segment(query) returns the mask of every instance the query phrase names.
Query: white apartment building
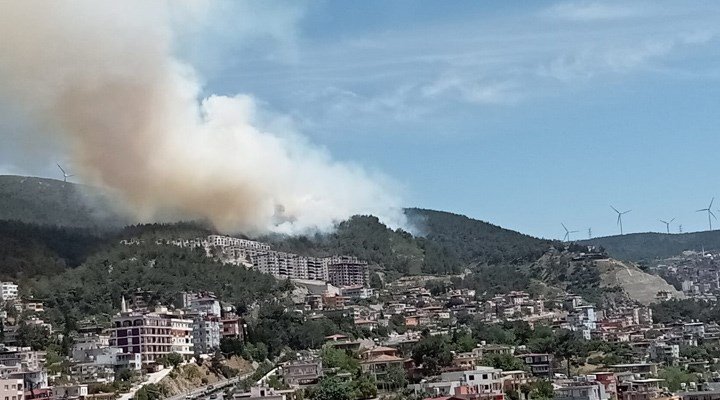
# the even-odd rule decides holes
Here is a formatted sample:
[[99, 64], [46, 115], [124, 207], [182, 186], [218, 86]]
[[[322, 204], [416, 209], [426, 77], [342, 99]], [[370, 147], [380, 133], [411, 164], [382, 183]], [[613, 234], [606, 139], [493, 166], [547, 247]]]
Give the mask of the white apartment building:
[[193, 325], [193, 348], [195, 354], [209, 354], [219, 347], [222, 334], [222, 325], [218, 316], [216, 315], [198, 315], [194, 318]]
[[24, 400], [24, 384], [22, 379], [0, 379], [0, 400]]
[[580, 382], [570, 385], [554, 389], [554, 400], [605, 400], [609, 399], [609, 396], [602, 384], [595, 382], [589, 382], [585, 383]]
[[13, 282], [0, 282], [0, 297], [3, 301], [14, 300], [18, 298], [18, 285]]
[[234, 246], [242, 248], [264, 251], [270, 250], [270, 245], [265, 243], [243, 239], [226, 236], [218, 235], [211, 235], [207, 237], [207, 242], [209, 246], [214, 246], [223, 247]]

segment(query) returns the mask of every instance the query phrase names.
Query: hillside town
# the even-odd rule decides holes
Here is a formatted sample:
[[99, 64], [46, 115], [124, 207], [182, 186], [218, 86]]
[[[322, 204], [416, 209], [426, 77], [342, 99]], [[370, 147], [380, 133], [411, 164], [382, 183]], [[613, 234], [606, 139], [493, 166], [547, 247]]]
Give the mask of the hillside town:
[[[6, 400], [135, 398], [140, 399], [184, 396], [188, 398], [299, 399], [325, 389], [329, 382], [358, 386], [363, 398], [527, 400], [532, 399], [583, 400], [641, 400], [660, 399], [711, 400], [720, 398], [720, 326], [714, 322], [686, 321], [654, 323], [652, 307], [627, 300], [603, 309], [570, 292], [547, 297], [517, 290], [489, 295], [469, 289], [453, 289], [446, 279], [429, 277], [407, 277], [384, 283], [381, 287], [370, 287], [367, 262], [346, 256], [315, 258], [273, 251], [266, 243], [216, 235], [204, 239], [156, 241], [155, 245], [202, 249], [208, 257], [239, 268], [256, 270], [293, 283], [292, 306], [283, 311], [308, 324], [315, 321], [341, 321], [344, 331], [333, 332], [303, 351], [270, 360], [268, 354], [247, 356], [248, 319], [253, 309], [240, 310], [212, 292], [184, 292], [168, 303], [159, 303], [153, 293], [139, 288], [122, 296], [117, 312], [106, 322], [80, 320], [71, 337], [65, 337], [43, 320], [43, 299], [23, 298], [21, 288], [14, 282], [2, 282], [2, 331], [0, 399]], [[159, 387], [188, 366], [212, 361], [213, 366], [232, 354], [232, 347], [245, 349], [237, 354], [254, 360], [255, 366], [245, 371], [223, 367], [216, 384], [200, 384], [177, 393], [152, 397], [144, 388]], [[693, 255], [693, 261], [667, 267], [682, 277], [686, 294], [708, 294], [713, 291], [699, 284], [718, 273], [711, 257]], [[68, 347], [68, 357], [62, 357], [53, 342]], [[695, 351], [701, 347], [717, 355], [705, 357]], [[137, 238], [120, 242], [127, 246], [142, 244]]]

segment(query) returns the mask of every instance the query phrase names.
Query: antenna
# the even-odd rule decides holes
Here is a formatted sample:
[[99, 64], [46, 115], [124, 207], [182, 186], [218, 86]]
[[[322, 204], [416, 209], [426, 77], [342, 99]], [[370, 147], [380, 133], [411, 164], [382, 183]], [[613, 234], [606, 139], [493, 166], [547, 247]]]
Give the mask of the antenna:
[[713, 197], [708, 207], [703, 209], [696, 210], [696, 212], [707, 212], [708, 216], [709, 230], [712, 231], [712, 218], [718, 219], [712, 211], [711, 208], [714, 201], [714, 197]]
[[563, 239], [563, 241], [567, 242], [568, 241], [570, 240], [570, 236], [572, 233], [576, 233], [578, 232], [577, 230], [571, 231], [569, 231], [567, 227], [563, 224], [565, 223], [561, 223], [562, 226], [565, 231], [565, 235]]
[[632, 211], [633, 210], [629, 210], [621, 212], [611, 205], [610, 207], [617, 213], [617, 224], [620, 228], [620, 235], [624, 235], [623, 234], [622, 215], [626, 214]]
[[74, 176], [74, 174], [69, 174], [59, 165], [61, 164], [56, 164], [61, 171], [63, 176], [63, 181], [66, 182], [67, 182], [67, 178]]
[[666, 225], [666, 228], [667, 234], [670, 234], [670, 225], [675, 219], [676, 218], [672, 218], [670, 221], [658, 220], [662, 223]]

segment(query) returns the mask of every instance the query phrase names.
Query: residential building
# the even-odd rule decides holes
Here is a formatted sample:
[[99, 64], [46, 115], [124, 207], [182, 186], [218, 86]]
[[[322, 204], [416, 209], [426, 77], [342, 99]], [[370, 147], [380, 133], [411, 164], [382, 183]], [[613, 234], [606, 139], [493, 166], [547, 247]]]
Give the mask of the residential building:
[[0, 400], [24, 400], [24, 383], [22, 379], [0, 379]]
[[367, 262], [358, 260], [356, 257], [340, 256], [336, 256], [325, 259], [327, 263], [328, 281], [333, 285], [342, 287], [349, 286], [369, 286], [369, 271]]
[[206, 295], [201, 297], [193, 298], [190, 301], [190, 307], [189, 307], [192, 312], [204, 315], [208, 315], [221, 316], [221, 308], [220, 303], [214, 295]]
[[554, 400], [605, 400], [609, 399], [609, 396], [602, 384], [595, 382], [577, 382], [566, 386], [555, 388], [554, 395]]
[[293, 361], [283, 364], [282, 369], [282, 376], [285, 382], [291, 385], [299, 385], [316, 383], [323, 375], [323, 369], [321, 360], [303, 360]]
[[233, 315], [227, 315], [221, 319], [221, 334], [223, 339], [224, 338], [243, 339], [243, 322], [239, 316]]
[[552, 354], [544, 353], [528, 353], [516, 356], [522, 360], [534, 376], [545, 377], [552, 377], [554, 372], [553, 364], [554, 360]]
[[193, 321], [180, 312], [170, 312], [166, 308], [160, 307], [152, 312], [140, 312], [124, 311], [113, 317], [109, 341], [111, 346], [121, 348], [126, 353], [141, 354], [142, 364], [154, 363], [160, 357], [174, 352], [182, 355], [186, 358], [190, 358], [194, 353], [193, 349], [192, 328]]
[[0, 282], [0, 300], [5, 301], [14, 300], [18, 298], [18, 285], [13, 282], [6, 281], [8, 282]]
[[220, 342], [222, 326], [218, 316], [210, 314], [210, 315], [201, 314], [194, 317], [192, 328], [193, 328], [192, 334], [193, 346], [195, 354], [209, 354], [211, 353], [220, 346]]
[[74, 399], [83, 398], [87, 397], [89, 393], [87, 384], [76, 384], [74, 385], [70, 385], [54, 386], [53, 391], [54, 397], [60, 399]]

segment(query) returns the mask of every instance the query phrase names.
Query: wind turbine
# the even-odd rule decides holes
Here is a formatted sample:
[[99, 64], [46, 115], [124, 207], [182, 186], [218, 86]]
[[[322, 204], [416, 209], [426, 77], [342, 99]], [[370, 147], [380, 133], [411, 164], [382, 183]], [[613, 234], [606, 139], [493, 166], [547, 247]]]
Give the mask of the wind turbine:
[[58, 167], [62, 172], [64, 180], [64, 182], [67, 182], [67, 178], [74, 176], [74, 174], [69, 174], [58, 164], [56, 164]]
[[611, 205], [611, 207], [617, 214], [617, 225], [619, 225], [620, 229], [620, 234], [623, 235], [622, 215], [626, 214], [632, 211], [633, 210], [629, 210], [622, 212], [621, 212]]
[[670, 233], [670, 231], [669, 227], [671, 223], [676, 219], [674, 218], [673, 217], [670, 221], [658, 220], [662, 223], [666, 225], [666, 229], [668, 234]]
[[571, 231], [569, 231], [567, 227], [563, 224], [565, 223], [561, 223], [565, 231], [565, 235], [563, 239], [563, 241], [569, 241], [570, 237], [570, 234], [579, 232], [577, 230]]
[[712, 211], [711, 208], [714, 201], [714, 197], [713, 197], [708, 207], [703, 209], [696, 210], [696, 212], [707, 212], [708, 214], [709, 230], [712, 230], [712, 218], [718, 219]]

